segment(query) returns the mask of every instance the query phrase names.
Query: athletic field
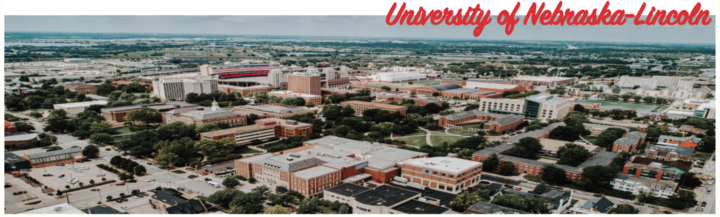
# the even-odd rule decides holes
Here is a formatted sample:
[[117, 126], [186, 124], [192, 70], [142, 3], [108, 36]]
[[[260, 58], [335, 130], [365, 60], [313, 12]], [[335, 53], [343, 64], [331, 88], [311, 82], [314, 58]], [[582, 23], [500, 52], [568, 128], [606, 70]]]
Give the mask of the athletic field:
[[639, 114], [644, 113], [648, 113], [660, 106], [653, 105], [639, 104], [633, 103], [615, 102], [600, 100], [579, 100], [577, 101], [596, 103], [601, 103], [601, 107], [612, 108], [616, 108], [633, 109]]

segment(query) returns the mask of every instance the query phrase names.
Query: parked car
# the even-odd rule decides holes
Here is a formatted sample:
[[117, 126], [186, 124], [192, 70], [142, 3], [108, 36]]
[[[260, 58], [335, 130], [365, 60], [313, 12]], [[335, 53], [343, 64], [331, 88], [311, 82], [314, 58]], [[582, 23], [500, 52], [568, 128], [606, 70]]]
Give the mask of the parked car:
[[576, 192], [576, 193], [584, 195], [587, 195], [587, 192], [579, 191]]
[[60, 164], [57, 165], [59, 166], [65, 166], [65, 164], [64, 163], [60, 163]]
[[129, 180], [127, 182], [131, 183], [135, 183], [138, 181], [136, 180]]
[[123, 201], [127, 202], [129, 200], [126, 198], [122, 198]]
[[66, 175], [62, 174], [58, 176], [58, 178], [62, 178]]
[[712, 187], [708, 188], [707, 193], [708, 194], [710, 194], [712, 192], [712, 188], [710, 188]]
[[117, 183], [116, 186], [123, 186], [126, 184], [124, 183]]
[[627, 200], [621, 200], [621, 202], [625, 203], [629, 203], [631, 201]]
[[527, 183], [529, 181], [525, 180], [519, 180], [519, 182], [523, 183]]
[[700, 207], [699, 210], [700, 211], [704, 211], [704, 207]]
[[514, 188], [514, 190], [519, 191], [523, 189], [519, 187], [515, 187], [517, 188]]
[[54, 196], [54, 193], [49, 193], [46, 195], [50, 196]]
[[144, 192], [143, 191], [142, 195], [147, 196], [149, 196], [148, 193]]
[[633, 204], [640, 206], [644, 206], [645, 204], [640, 202], [636, 202]]
[[26, 191], [19, 191], [17, 192], [13, 192], [13, 196], [14, 195], [26, 194], [28, 192]]
[[116, 202], [121, 203], [124, 201], [121, 199], [117, 199]]
[[702, 207], [705, 207], [707, 203], [706, 201], [703, 201], [701, 204]]
[[536, 182], [533, 181], [529, 183], [534, 184], [536, 185], [540, 183]]
[[164, 169], [164, 167], [162, 166], [157, 167], [160, 169]]
[[212, 181], [212, 179], [210, 178], [206, 178], [203, 180], [208, 181]]
[[659, 206], [653, 205], [648, 205], [648, 207], [652, 208], [656, 208]]
[[13, 186], [10, 184], [5, 184], [5, 188], [8, 188]]
[[603, 195], [599, 194], [593, 194], [594, 197], [603, 197]]
[[153, 163], [151, 162], [147, 162], [147, 165], [153, 165]]
[[104, 149], [107, 151], [111, 151], [111, 149], [109, 148]]
[[43, 177], [46, 177], [53, 176], [53, 174], [43, 174]]
[[135, 199], [137, 199], [140, 198], [136, 195], [132, 197]]
[[147, 179], [146, 182], [151, 182], [155, 181], [155, 179]]
[[225, 168], [229, 170], [233, 169], [233, 168], [228, 166], [228, 167]]
[[208, 165], [204, 165], [209, 168], [213, 166], [214, 165], [209, 164]]

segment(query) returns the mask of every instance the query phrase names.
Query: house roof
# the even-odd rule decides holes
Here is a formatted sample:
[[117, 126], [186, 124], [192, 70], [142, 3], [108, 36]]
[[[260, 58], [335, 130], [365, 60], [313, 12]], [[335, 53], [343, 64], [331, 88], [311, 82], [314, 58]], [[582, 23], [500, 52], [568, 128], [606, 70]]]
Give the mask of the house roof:
[[698, 144], [694, 143], [690, 141], [683, 141], [679, 143], [679, 146], [687, 148], [694, 148], [698, 147]]
[[151, 196], [153, 198], [170, 205], [177, 205], [182, 204], [188, 202], [188, 200], [180, 195], [183, 195], [175, 189], [164, 189], [160, 191]]
[[38, 134], [36, 133], [16, 133], [14, 134], [5, 134], [4, 140], [6, 141], [4, 142], [21, 141], [28, 141], [34, 139], [38, 137]]
[[[468, 210], [470, 210], [484, 213], [489, 214], [532, 214], [527, 212], [507, 207], [502, 206], [481, 201], [469, 207]], [[469, 212], [467, 213], [471, 214], [473, 213]]]
[[170, 214], [196, 214], [205, 212], [206, 210], [199, 200], [194, 199], [186, 202], [187, 203], [183, 203], [167, 208], [166, 209], [167, 213]]
[[629, 138], [625, 137], [626, 138], [622, 138], [618, 139], [614, 142], [615, 144], [626, 145], [631, 146], [637, 144], [638, 140], [633, 138]]
[[670, 147], [671, 146], [653, 145], [647, 145], [646, 150], [652, 151], [665, 152], [675, 152], [679, 155], [689, 157], [687, 156], [692, 156], [695, 150], [694, 148], [689, 148], [676, 146]]
[[613, 208], [614, 204], [609, 200], [604, 197], [593, 197], [593, 198], [589, 200], [580, 208], [585, 209], [590, 209], [597, 208], [597, 211], [603, 213], [607, 213]]
[[663, 168], [676, 168], [681, 170], [685, 172], [689, 172], [692, 168], [691, 164], [693, 164], [691, 162], [681, 161], [666, 161], [640, 157], [635, 157], [632, 162], [632, 163], [636, 164], [649, 165], [652, 163], [659, 163], [663, 165]]
[[287, 172], [292, 172], [326, 163], [319, 159], [306, 154], [296, 153], [288, 153], [260, 160], [255, 163], [256, 164]]
[[107, 206], [96, 206], [85, 209], [82, 209], [83, 212], [90, 214], [129, 214], [126, 212], [120, 212], [117, 210], [111, 207]]

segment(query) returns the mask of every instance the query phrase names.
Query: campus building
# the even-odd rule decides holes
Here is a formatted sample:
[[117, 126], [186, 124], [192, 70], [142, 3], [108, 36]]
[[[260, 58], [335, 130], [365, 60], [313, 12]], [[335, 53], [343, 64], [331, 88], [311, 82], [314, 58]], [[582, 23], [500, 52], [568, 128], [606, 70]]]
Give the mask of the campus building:
[[612, 151], [615, 152], [626, 152], [633, 153], [637, 151], [637, 147], [645, 142], [646, 137], [647, 139], [647, 134], [642, 132], [636, 131], [627, 132], [620, 138], [613, 142], [613, 146]]
[[5, 134], [9, 134], [16, 133], [18, 132], [17, 128], [14, 123], [10, 123], [12, 122], [5, 121], [4, 124], [4, 130]]
[[[4, 138], [5, 146], [9, 146], [13, 148], [18, 145], [23, 144], [28, 145], [28, 146], [34, 141], [38, 140], [38, 134], [36, 133], [23, 133], [25, 132], [17, 133], [9, 133], [6, 131]], [[10, 129], [15, 129], [13, 124]], [[8, 127], [7, 124], [9, 122], [6, 122], [6, 128]]]
[[288, 75], [288, 90], [297, 93], [316, 95], [321, 95], [321, 80], [320, 75], [316, 74], [302, 73], [296, 73]]
[[226, 85], [218, 85], [218, 90], [227, 93], [237, 92], [244, 96], [251, 94], [255, 95], [255, 94], [263, 92], [271, 92], [274, 88], [270, 86], [262, 85], [257, 85], [253, 86], [245, 87]]
[[22, 157], [29, 161], [32, 167], [32, 168], [36, 168], [55, 165], [63, 163], [67, 163], [81, 161], [84, 157], [82, 151], [78, 146], [74, 148], [66, 149], [54, 151], [45, 152], [33, 154], [26, 154]]
[[96, 85], [86, 85], [82, 84], [84, 85], [71, 85], [65, 86], [65, 88], [73, 92], [75, 92], [78, 94], [97, 94], [97, 90], [98, 86]]
[[406, 115], [408, 108], [404, 106], [395, 105], [391, 105], [383, 103], [375, 102], [353, 101], [345, 101], [340, 103], [343, 108], [347, 105], [351, 106], [355, 112], [355, 115], [362, 115], [362, 112], [369, 109], [376, 109], [385, 110], [390, 113], [394, 113], [398, 112], [403, 115]]
[[576, 205], [570, 209], [569, 214], [608, 214], [612, 209], [615, 205], [611, 201], [604, 197], [593, 197], [581, 206]]
[[650, 196], [662, 198], [669, 198], [673, 193], [679, 184], [675, 182], [660, 181], [653, 179], [643, 178], [639, 178], [635, 176], [629, 175], [624, 175], [618, 174], [614, 180], [609, 183], [613, 186], [613, 189], [627, 192], [631, 192], [633, 195], [637, 195], [643, 192], [649, 193]]
[[604, 124], [592, 123], [583, 123], [583, 127], [584, 126], [586, 130], [590, 131], [590, 136], [598, 136], [604, 132], [608, 129], [612, 128], [616, 128], [625, 130], [626, 132], [630, 130], [624, 127], [608, 125]]
[[577, 81], [577, 78], [571, 77], [556, 77], [534, 76], [518, 76], [511, 79], [510, 84], [518, 84], [534, 86], [546, 86], [550, 88], [554, 88], [558, 86], [562, 86]]
[[537, 198], [544, 199], [547, 206], [550, 208], [551, 214], [561, 214], [565, 212], [572, 204], [572, 200], [573, 190], [566, 191], [553, 189], [546, 189], [544, 193], [540, 194], [535, 194], [533, 193], [514, 190], [510, 188], [506, 188], [501, 190], [495, 195], [493, 197], [500, 195], [504, 195], [513, 194], [517, 195], [521, 198], [529, 199], [533, 198]]
[[62, 104], [54, 104], [52, 108], [57, 109], [65, 110], [67, 114], [71, 117], [75, 116], [79, 113], [83, 112], [87, 108], [91, 106], [92, 105], [106, 105], [108, 101], [87, 101], [83, 102], [68, 103]]
[[269, 92], [268, 95], [271, 96], [276, 96], [282, 99], [286, 98], [299, 97], [303, 99], [306, 103], [311, 102], [312, 102], [316, 105], [321, 105], [323, 100], [322, 96], [318, 94], [318, 95], [307, 94], [301, 93], [296, 93], [292, 91], [276, 91], [272, 92]]
[[271, 118], [256, 120], [256, 124], [254, 125], [231, 128], [215, 131], [206, 132], [200, 134], [202, 139], [209, 140], [220, 140], [226, 138], [234, 138], [236, 142], [236, 145], [242, 145], [249, 144], [251, 141], [256, 140], [266, 141], [269, 139], [277, 137], [280, 138], [286, 138], [296, 136], [308, 136], [312, 134], [312, 125], [291, 120], [287, 120]]
[[522, 93], [526, 92], [527, 88], [529, 88], [524, 85], [512, 84], [486, 83], [488, 82], [478, 82], [470, 81], [472, 82], [467, 82], [466, 85], [463, 85], [465, 88], [478, 89], [500, 93], [502, 94], [505, 91], [517, 91], [521, 93]]
[[349, 75], [349, 68], [345, 66], [333, 67], [329, 64], [325, 63], [320, 63], [317, 65], [299, 69], [271, 69], [267, 75], [270, 80], [269, 84], [274, 87], [279, 88], [287, 88], [290, 80], [289, 75], [296, 73], [304, 73], [316, 75], [320, 76], [320, 87], [325, 88], [330, 88], [348, 86], [350, 82]]
[[166, 188], [157, 192], [149, 198], [149, 202], [153, 207], [157, 207], [164, 214], [199, 214], [208, 213], [208, 211], [204, 204], [199, 200], [184, 197], [182, 193], [174, 189], [170, 188]]
[[153, 80], [153, 95], [163, 100], [168, 100], [172, 99], [179, 100], [184, 100], [187, 94], [192, 93], [203, 94], [201, 93], [209, 94], [218, 91], [218, 81], [210, 76], [185, 77], [177, 76], [170, 76]]
[[421, 198], [422, 193], [388, 185], [382, 185], [372, 188], [349, 184], [342, 184], [324, 191], [323, 199], [333, 202], [337, 201], [342, 203], [346, 203], [353, 208], [353, 214], [448, 214], [451, 212], [449, 208], [441, 206], [425, 198]]
[[660, 160], [672, 161], [676, 161], [680, 160], [681, 161], [692, 162], [693, 157], [692, 155], [696, 149], [678, 146], [674, 146], [660, 145], [659, 144], [653, 145], [648, 144], [646, 147], [644, 152], [642, 156], [645, 158]]
[[638, 178], [649, 179], [667, 182], [674, 182], [678, 180], [681, 175], [689, 171], [691, 167], [689, 162], [679, 161], [665, 161], [639, 157], [635, 157], [631, 162], [626, 163], [621, 173], [627, 175]]
[[314, 113], [315, 110], [306, 110], [302, 107], [284, 105], [280, 104], [270, 103], [264, 103], [262, 104], [257, 104], [234, 107], [233, 110], [234, 113], [239, 114], [245, 116], [252, 114], [258, 115], [260, 119], [271, 118], [285, 119], [292, 116], [297, 115], [304, 115], [309, 112]]
[[212, 108], [202, 107], [181, 108], [162, 113], [164, 123], [182, 122], [186, 124], [195, 124], [197, 127], [205, 124], [212, 124], [225, 123], [231, 126], [246, 125], [246, 116], [221, 109], [216, 101], [212, 101]]
[[180, 108], [198, 107], [198, 105], [194, 104], [177, 101], [173, 102], [159, 103], [144, 104], [116, 107], [109, 108], [105, 108], [101, 109], [101, 113], [106, 120], [119, 123], [121, 122], [125, 122], [124, 118], [127, 113], [133, 111], [138, 111], [146, 108], [155, 110], [162, 113], [168, 111]]
[[498, 93], [493, 91], [489, 91], [481, 89], [468, 88], [464, 88], [458, 84], [452, 83], [446, 83], [444, 84], [434, 85], [430, 86], [416, 87], [410, 90], [410, 92], [414, 92], [418, 95], [428, 96], [432, 96], [436, 92], [442, 97], [453, 98], [458, 97], [456, 98], [464, 99], [477, 100], [485, 98], [498, 98], [502, 97], [502, 93]]
[[489, 131], [491, 130], [499, 132], [504, 132], [514, 130], [521, 124], [524, 122], [523, 116], [517, 115], [508, 115], [488, 113], [476, 110], [466, 111], [439, 117], [438, 125], [443, 126], [465, 126], [481, 124], [481, 128]]
[[522, 115], [526, 118], [531, 119], [535, 119], [545, 121], [552, 119], [561, 119], [565, 117], [569, 111], [570, 105], [566, 99], [561, 98], [548, 94], [542, 93], [537, 95], [529, 96], [523, 100], [515, 99], [496, 99], [484, 98], [480, 99], [480, 105], [479, 110], [485, 112], [505, 114], [515, 114]]
[[398, 102], [398, 104], [402, 104], [403, 101], [411, 101], [411, 100], [416, 103], [415, 104], [423, 106], [425, 106], [431, 103], [435, 104], [439, 106], [442, 106], [442, 101], [428, 98], [421, 99], [421, 98], [408, 97], [394, 96], [377, 96], [377, 101], [373, 101], [373, 102], [377, 102], [392, 101]]
[[406, 160], [402, 162], [402, 178], [406, 179], [410, 182], [417, 183], [432, 189], [444, 191], [452, 193], [458, 193], [466, 189], [479, 183], [481, 178], [482, 163], [475, 161], [466, 160], [457, 158], [443, 157], [434, 157], [430, 158], [419, 158]]
[[271, 70], [280, 68], [279, 64], [267, 63], [245, 63], [247, 64], [227, 65], [223, 65], [217, 66], [203, 65], [198, 67], [202, 75], [218, 77], [221, 79], [229, 78], [248, 77], [267, 76]]

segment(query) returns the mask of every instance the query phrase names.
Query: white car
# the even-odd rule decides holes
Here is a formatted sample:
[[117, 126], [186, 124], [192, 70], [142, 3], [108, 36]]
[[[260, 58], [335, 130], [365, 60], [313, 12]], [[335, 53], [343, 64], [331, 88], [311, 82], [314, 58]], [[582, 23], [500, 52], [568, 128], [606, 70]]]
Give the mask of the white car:
[[587, 192], [578, 191], [577, 193], [580, 194], [587, 195]]
[[147, 179], [146, 182], [151, 182], [155, 181], [155, 179]]
[[621, 200], [621, 202], [625, 203], [629, 203], [631, 201], [627, 200]]
[[538, 184], [540, 183], [532, 181], [529, 183], [537, 185]]

